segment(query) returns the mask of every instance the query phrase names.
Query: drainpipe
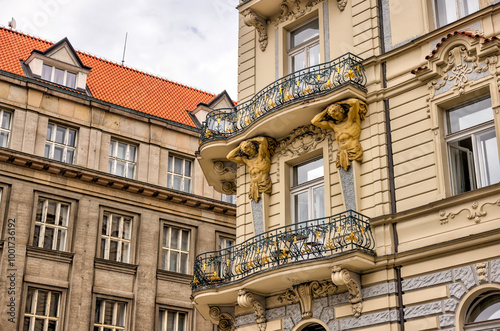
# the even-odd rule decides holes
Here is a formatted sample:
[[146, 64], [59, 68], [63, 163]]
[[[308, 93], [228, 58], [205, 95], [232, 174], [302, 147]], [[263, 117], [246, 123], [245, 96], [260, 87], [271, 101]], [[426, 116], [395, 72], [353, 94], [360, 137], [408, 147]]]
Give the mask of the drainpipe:
[[384, 33], [383, 19], [383, 15], [382, 0], [378, 0], [378, 15], [379, 31], [381, 54], [384, 54], [385, 52]]
[[394, 267], [395, 273], [396, 271], [397, 285], [396, 283], [398, 295], [399, 317], [400, 331], [404, 331], [405, 329], [404, 309], [403, 300], [402, 282], [401, 271], [402, 266], [396, 266], [398, 267]]

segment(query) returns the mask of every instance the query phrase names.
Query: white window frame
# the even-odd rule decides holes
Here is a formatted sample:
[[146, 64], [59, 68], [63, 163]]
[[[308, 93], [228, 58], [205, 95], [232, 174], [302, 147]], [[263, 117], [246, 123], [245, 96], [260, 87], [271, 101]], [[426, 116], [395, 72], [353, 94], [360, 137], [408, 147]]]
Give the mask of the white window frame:
[[[11, 126], [12, 126], [13, 112], [2, 109], [0, 109], [0, 134], [6, 136], [6, 141], [5, 146], [0, 145], [0, 147], [9, 147], [10, 140]], [[4, 119], [5, 121], [4, 116], [6, 114], [10, 114], [9, 122], [8, 124], [8, 128], [5, 128]]]
[[470, 315], [474, 309], [477, 305], [483, 302], [490, 296], [500, 296], [500, 291], [493, 291], [490, 293], [482, 293], [487, 295], [479, 300], [473, 300], [471, 304], [467, 309], [465, 316], [465, 324], [463, 329], [466, 331], [482, 331], [486, 330], [491, 331], [500, 331], [500, 318], [488, 320], [477, 322], [469, 322]]
[[[25, 286], [26, 293], [24, 309], [23, 320], [22, 325], [24, 325], [24, 321], [29, 317], [30, 321], [28, 330], [22, 330], [26, 331], [34, 331], [35, 321], [40, 319], [44, 321], [43, 331], [46, 331], [48, 328], [48, 324], [50, 320], [56, 322], [56, 330], [60, 330], [60, 324], [62, 312], [62, 305], [63, 293], [60, 291], [50, 289], [40, 288], [33, 286]], [[39, 293], [39, 291], [48, 291], [46, 305], [44, 311], [44, 315], [36, 315]], [[50, 308], [52, 297], [52, 293], [56, 293], [59, 295], [58, 299], [58, 303], [57, 312], [55, 317], [50, 316]], [[26, 310], [28, 303], [28, 292], [31, 290], [35, 291], [32, 297], [31, 312], [27, 313]]]
[[[167, 331], [168, 321], [168, 312], [175, 313], [175, 317], [174, 328], [172, 331], [188, 331], [189, 329], [189, 313], [185, 311], [182, 311], [174, 309], [162, 307], [160, 307], [158, 313], [158, 328], [156, 328], [160, 331]], [[184, 328], [180, 329], [178, 323], [180, 314], [183, 314], [185, 317], [184, 322], [185, 320]]]
[[[308, 220], [301, 220], [301, 222], [307, 221], [315, 219], [314, 215], [313, 202], [313, 192], [316, 188], [324, 186], [324, 172], [322, 177], [319, 177], [309, 181], [307, 181], [298, 185], [296, 183], [297, 178], [297, 174], [296, 169], [301, 166], [320, 160], [323, 160], [322, 156], [321, 158], [314, 158], [293, 166], [291, 170], [292, 175], [290, 192], [291, 196], [291, 207], [292, 223], [298, 223], [296, 206], [295, 199], [296, 196], [307, 191], [309, 204], [308, 207]], [[323, 198], [324, 199], [326, 192], [324, 189]], [[323, 212], [326, 213], [326, 210]]]
[[[42, 69], [42, 74], [41, 78], [45, 80], [43, 77], [43, 68], [45, 67], [49, 67], [51, 68], [50, 77], [49, 81], [55, 84], [62, 85], [72, 89], [76, 89], [78, 74], [73, 72], [68, 71], [64, 69], [58, 68], [54, 66], [50, 65], [44, 63]], [[61, 84], [55, 82], [55, 73], [56, 69], [63, 71], [64, 71], [64, 76], [63, 80], [64, 82], [65, 83]], [[75, 86], [72, 86], [68, 85], [68, 73], [76, 75], [75, 76]]]
[[[32, 238], [33, 242], [32, 246], [61, 251], [66, 251], [68, 246], [69, 238], [69, 227], [71, 211], [71, 203], [61, 201], [47, 198], [39, 195], [35, 209], [35, 224]], [[56, 203], [56, 212], [55, 214], [56, 224], [50, 224], [46, 222], [49, 202]], [[45, 235], [47, 228], [51, 228], [54, 230], [51, 247], [45, 247]], [[59, 225], [57, 220], [61, 217], [61, 206], [67, 206], [66, 217], [66, 225]], [[64, 232], [64, 242], [62, 243], [63, 247], [58, 247], [57, 242], [60, 236], [59, 231]], [[42, 203], [42, 211], [41, 218], [39, 221], [37, 212], [39, 204]], [[37, 226], [39, 229], [39, 236], [38, 243], [35, 243], [35, 235]]]
[[[303, 69], [307, 68], [311, 66], [310, 51], [311, 47], [320, 46], [320, 38], [319, 19], [320, 18], [316, 17], [295, 28], [288, 33], [289, 47], [288, 52], [289, 72], [291, 73], [295, 72], [293, 65], [293, 57], [303, 52], [304, 52], [304, 59], [305, 61]], [[318, 35], [298, 45], [292, 46], [292, 36], [293, 32], [310, 23], [316, 20], [318, 21]], [[320, 49], [320, 57], [321, 55], [321, 47]]]
[[[94, 318], [92, 331], [97, 327], [99, 331], [108, 330], [116, 331], [123, 330], [127, 330], [128, 320], [128, 312], [129, 302], [112, 298], [104, 297], [100, 296], [96, 296], [94, 302], [94, 307], [93, 314]], [[104, 324], [104, 316], [106, 308], [106, 304], [110, 304], [109, 303], [113, 304], [112, 324]], [[120, 303], [124, 305], [124, 309], [123, 313], [124, 319], [124, 326], [120, 326], [116, 325], [117, 323], [118, 311]], [[98, 300], [102, 300], [103, 304], [100, 306], [98, 306]], [[94, 319], [98, 312], [99, 320]], [[98, 321], [102, 321], [102, 324]], [[99, 312], [96, 311], [99, 309]]]
[[[180, 191], [188, 193], [192, 193], [193, 179], [193, 168], [194, 164], [193, 160], [188, 158], [175, 155], [169, 155], [168, 159], [167, 172], [167, 188], [174, 189], [174, 177], [177, 177], [181, 179]], [[174, 172], [175, 160], [182, 160], [182, 174], [178, 174]], [[188, 176], [185, 171], [186, 162], [190, 162], [190, 172]], [[189, 180], [189, 186], [186, 190], [185, 184], [186, 180]]]
[[[191, 255], [190, 250], [192, 249], [191, 245], [192, 239], [192, 231], [187, 228], [177, 226], [166, 222], [162, 222], [161, 234], [160, 243], [160, 260], [159, 266], [161, 270], [185, 274], [191, 274], [191, 267], [190, 263], [191, 259]], [[177, 237], [177, 248], [171, 248], [172, 239], [171, 235], [172, 227], [180, 232]], [[177, 266], [176, 270], [170, 270], [170, 264], [171, 252], [177, 253]], [[181, 258], [182, 254], [187, 254], [186, 267], [186, 272], [181, 272]], [[189, 250], [183, 250], [182, 247], [183, 238], [182, 233], [187, 232], [188, 236], [186, 245]], [[165, 243], [164, 237], [167, 236], [168, 240], [168, 245], [164, 245]]]
[[[448, 117], [448, 112], [458, 109], [467, 105], [476, 103], [491, 97], [481, 98], [477, 99], [472, 102], [461, 105], [446, 110], [445, 114], [446, 130], [447, 134], [445, 136], [449, 166], [449, 174], [452, 192], [453, 195], [468, 192], [490, 185], [491, 184], [486, 183], [484, 168], [481, 160], [485, 161], [481, 152], [477, 148], [477, 142], [476, 137], [485, 133], [494, 132], [496, 138], [496, 133], [493, 119], [486, 122], [452, 133], [447, 133], [450, 132]], [[470, 191], [461, 192], [456, 181], [455, 175], [457, 171], [453, 157], [452, 148], [465, 152], [469, 151], [465, 148], [458, 147], [451, 144], [471, 137], [473, 149], [469, 154], [470, 155], [468, 165], [469, 173], [471, 174], [470, 183]]]
[[[432, 0], [432, 4], [434, 9], [435, 27], [440, 28], [444, 26], [454, 22], [473, 13], [480, 9], [481, 2], [480, 0], [448, 0], [454, 2], [456, 11], [456, 20], [443, 22], [443, 24], [441, 24], [439, 17], [440, 15], [437, 3], [437, 1], [446, 1], [444, 0]], [[469, 1], [476, 1], [478, 9], [475, 11], [468, 13], [467, 14], [466, 10], [467, 2]], [[447, 10], [449, 9], [447, 6]]]
[[222, 193], [221, 194], [221, 201], [234, 204], [236, 203], [236, 196], [235, 194], [229, 195]]
[[[114, 175], [121, 176], [116, 173], [117, 165], [118, 162], [124, 163], [124, 173], [123, 177], [133, 179], [135, 179], [137, 170], [137, 161], [138, 147], [137, 145], [113, 139], [111, 139], [110, 144], [110, 151], [108, 165], [108, 172]], [[118, 157], [118, 144], [122, 144], [126, 145], [125, 159]], [[131, 165], [133, 168], [133, 174], [131, 177], [128, 170]], [[131, 152], [131, 147], [133, 147], [135, 151]], [[130, 160], [133, 153], [133, 161]]]
[[[57, 146], [63, 149], [63, 156], [61, 161], [69, 164], [73, 164], [75, 160], [76, 154], [76, 148], [78, 136], [77, 130], [70, 127], [68, 127], [54, 123], [49, 123], [47, 127], [47, 135], [45, 145], [45, 149], [44, 156], [50, 159], [54, 159], [54, 151]], [[58, 127], [65, 130], [65, 137], [63, 143], [56, 143], [56, 136]], [[74, 132], [75, 137], [73, 146], [68, 144], [69, 140], [69, 134], [70, 130]], [[70, 159], [68, 159], [68, 151], [73, 151], [73, 157]], [[52, 136], [48, 137], [49, 126], [52, 126]], [[47, 151], [47, 146], [48, 148], [48, 154]]]
[[[133, 241], [135, 221], [133, 216], [124, 215], [109, 211], [104, 211], [101, 217], [100, 228], [99, 251], [99, 257], [107, 260], [126, 263], [133, 263], [131, 262], [133, 255]], [[117, 248], [116, 259], [110, 259], [110, 251], [111, 242], [117, 242]], [[118, 236], [112, 235], [112, 223], [113, 217], [118, 217]], [[129, 233], [129, 238], [124, 238], [124, 226], [125, 220], [130, 220]], [[124, 245], [128, 245], [128, 252], [126, 256], [122, 258], [122, 252]], [[106, 221], [107, 222], [106, 233], [102, 232]]]

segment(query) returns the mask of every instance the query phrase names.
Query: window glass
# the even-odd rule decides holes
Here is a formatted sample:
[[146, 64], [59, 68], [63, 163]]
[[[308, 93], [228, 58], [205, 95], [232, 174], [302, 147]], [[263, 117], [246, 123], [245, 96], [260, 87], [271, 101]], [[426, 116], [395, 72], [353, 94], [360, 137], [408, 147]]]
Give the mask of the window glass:
[[493, 112], [491, 106], [491, 99], [489, 98], [458, 108], [447, 111], [448, 117], [449, 129], [449, 133], [453, 133], [462, 130], [484, 123], [488, 121], [493, 120]]
[[324, 183], [324, 172], [323, 159], [316, 159], [300, 165], [293, 167], [292, 174], [292, 180], [293, 186], [290, 190], [292, 197], [292, 202], [293, 222], [300, 222], [320, 218], [325, 216], [325, 195], [323, 181]]
[[75, 88], [76, 86], [76, 74], [68, 72], [67, 73], [66, 86], [70, 87], [71, 88]]
[[62, 85], [64, 85], [64, 79], [65, 71], [57, 68], [55, 68], [54, 75], [54, 83]]
[[295, 167], [296, 174], [295, 181], [295, 185], [299, 185], [304, 183], [318, 178], [323, 177], [324, 173], [323, 164], [323, 159], [319, 159], [314, 161], [301, 165]]
[[169, 271], [187, 274], [189, 265], [190, 231], [170, 226], [171, 225], [164, 224], [162, 231], [163, 231], [162, 235], [161, 260], [161, 269]]
[[319, 21], [316, 19], [291, 32], [291, 47], [295, 47], [317, 36], [319, 36]]
[[96, 301], [94, 319], [94, 331], [111, 331], [126, 330], [126, 312], [127, 304], [124, 302], [117, 301], [109, 299], [97, 298]]
[[479, 0], [434, 0], [434, 7], [436, 11], [436, 22], [439, 28], [448, 24], [479, 10]]
[[103, 216], [101, 234], [101, 244], [100, 257], [104, 259], [120, 262], [129, 263], [130, 259], [131, 236], [133, 222], [132, 218], [111, 213], [105, 212]]
[[52, 77], [52, 71], [53, 67], [44, 64], [42, 68], [42, 79], [44, 80], [51, 81]]
[[39, 198], [37, 207], [35, 223], [35, 229], [33, 237], [33, 246], [56, 250], [64, 251], [66, 247], [67, 229], [70, 206], [69, 204], [45, 198]]
[[475, 323], [489, 321], [493, 320], [500, 319], [500, 293], [496, 292], [487, 292], [482, 294], [477, 298], [473, 301], [467, 313], [467, 323]]
[[110, 155], [108, 163], [108, 172], [115, 175], [133, 179], [135, 178], [137, 146], [113, 140], [111, 140], [110, 145]]
[[167, 173], [167, 188], [172, 188], [176, 190], [187, 192], [191, 192], [192, 166], [192, 161], [180, 157], [174, 156], [169, 156], [168, 160]]
[[[28, 287], [27, 293], [23, 327], [23, 331], [40, 330], [57, 330], [59, 323], [59, 308], [62, 293], [55, 291]], [[46, 328], [43, 328], [45, 324]]]
[[0, 110], [0, 147], [8, 147], [9, 139], [10, 135], [11, 121], [12, 115], [9, 111]]
[[47, 129], [47, 134], [45, 147], [44, 156], [55, 160], [72, 164], [74, 161], [75, 150], [76, 140], [76, 131], [60, 125], [56, 124], [49, 123]]
[[159, 317], [158, 330], [161, 331], [186, 331], [186, 326], [187, 314], [183, 312], [180, 312], [169, 310], [160, 309]]

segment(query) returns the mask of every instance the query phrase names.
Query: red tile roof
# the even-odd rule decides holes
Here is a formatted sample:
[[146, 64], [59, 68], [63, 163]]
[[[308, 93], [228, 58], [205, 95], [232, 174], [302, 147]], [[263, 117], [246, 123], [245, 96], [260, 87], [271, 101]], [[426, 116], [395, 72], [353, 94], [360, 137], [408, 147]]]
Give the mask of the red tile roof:
[[[87, 80], [87, 85], [94, 98], [141, 112], [194, 127], [195, 125], [187, 112], [195, 109], [199, 103], [209, 103], [216, 95], [127, 67], [112, 62], [83, 52], [77, 51], [83, 64], [92, 68]], [[0, 26], [0, 70], [23, 76], [24, 72], [20, 61], [26, 60], [33, 50], [46, 51], [53, 43], [9, 29]]]

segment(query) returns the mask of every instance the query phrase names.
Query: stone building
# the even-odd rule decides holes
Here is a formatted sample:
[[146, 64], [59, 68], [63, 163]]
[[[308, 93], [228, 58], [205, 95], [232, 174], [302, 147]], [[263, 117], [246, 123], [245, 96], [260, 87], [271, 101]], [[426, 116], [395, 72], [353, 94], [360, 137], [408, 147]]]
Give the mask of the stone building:
[[209, 107], [233, 105], [226, 92], [215, 95], [142, 72], [75, 50], [67, 39], [53, 43], [0, 27], [0, 294], [0, 330], [179, 330], [213, 330], [212, 325], [196, 313], [190, 299], [193, 262], [198, 253], [217, 249], [234, 241], [235, 204], [221, 201], [221, 195], [208, 185], [194, 154], [198, 147], [200, 131], [196, 124], [203, 120]]
[[284, 330], [288, 331], [311, 330], [500, 330], [500, 167], [499, 163], [500, 109], [500, 2], [487, 0], [433, 0], [411, 1], [389, 0], [242, 0], [239, 4], [239, 102], [233, 109], [214, 109], [203, 124], [198, 159], [210, 185], [226, 194], [237, 193], [236, 245], [200, 255], [195, 262], [192, 284], [195, 308], [221, 330]]

